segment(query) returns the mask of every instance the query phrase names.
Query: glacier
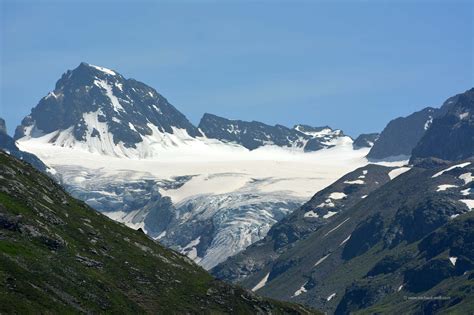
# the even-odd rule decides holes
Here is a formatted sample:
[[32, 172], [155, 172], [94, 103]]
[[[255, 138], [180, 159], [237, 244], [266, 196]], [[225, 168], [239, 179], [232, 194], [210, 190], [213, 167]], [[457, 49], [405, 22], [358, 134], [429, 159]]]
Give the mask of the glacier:
[[[354, 151], [350, 137], [336, 138], [331, 148], [311, 152], [268, 145], [251, 151], [240, 146], [203, 137], [193, 138], [186, 135], [186, 130], [175, 130], [173, 134], [166, 134], [156, 130], [135, 148], [125, 148], [110, 141], [106, 143], [90, 141], [82, 142], [75, 140], [69, 133], [69, 129], [36, 137], [24, 137], [17, 142], [21, 149], [35, 154], [58, 172], [61, 181], [72, 194], [108, 216], [135, 229], [140, 228], [151, 237], [187, 255], [205, 268], [209, 269], [264, 237], [272, 225], [295, 209], [315, 193], [328, 185], [344, 174], [366, 164], [367, 147]], [[95, 113], [87, 113], [86, 122], [102, 132], [107, 132], [107, 128], [97, 121]], [[192, 243], [200, 237], [199, 245]]]

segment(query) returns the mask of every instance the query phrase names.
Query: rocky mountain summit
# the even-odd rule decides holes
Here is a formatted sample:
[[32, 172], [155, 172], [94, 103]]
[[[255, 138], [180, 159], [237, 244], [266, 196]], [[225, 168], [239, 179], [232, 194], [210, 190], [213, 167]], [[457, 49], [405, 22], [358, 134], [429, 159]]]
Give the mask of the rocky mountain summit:
[[429, 107], [405, 117], [400, 117], [391, 121], [384, 129], [367, 156], [370, 159], [388, 159], [400, 156], [418, 158], [435, 157], [452, 161], [470, 157], [474, 151], [474, 132], [472, 118], [473, 106], [473, 89], [448, 98], [439, 109]]
[[52, 169], [47, 167], [42, 161], [33, 154], [26, 152], [20, 150], [17, 146], [14, 139], [7, 134], [7, 128], [4, 119], [0, 118], [0, 149], [9, 154], [19, 159], [29, 163], [39, 170], [43, 172], [49, 171], [55, 173]]
[[94, 152], [115, 155], [126, 155], [130, 149], [137, 149], [141, 156], [147, 156], [147, 144], [155, 138], [174, 134], [178, 132], [189, 138], [199, 136], [200, 132], [173, 106], [161, 95], [157, 91], [141, 82], [131, 79], [127, 79], [115, 71], [85, 63], [81, 63], [76, 69], [67, 71], [56, 84], [55, 89], [42, 99], [32, 110], [31, 114], [23, 119], [22, 123], [16, 130], [15, 139], [28, 138], [38, 138], [42, 136], [49, 135], [47, 142], [61, 146], [72, 147], [79, 143], [85, 143], [88, 149]]
[[353, 143], [353, 147], [356, 149], [366, 147], [371, 148], [375, 143], [378, 139], [380, 135], [379, 133], [372, 133], [368, 134], [361, 134], [355, 139]]
[[403, 156], [408, 157], [411, 155], [411, 151], [429, 128], [434, 118], [441, 114], [441, 110], [434, 108], [428, 107], [405, 117], [400, 117], [390, 121], [381, 133], [371, 149], [367, 157], [371, 159], [378, 160]]
[[292, 129], [279, 125], [272, 126], [256, 121], [249, 122], [240, 120], [231, 120], [214, 115], [206, 113], [201, 120], [198, 127], [205, 135], [206, 137], [232, 143], [239, 144], [250, 150], [253, 150], [266, 145], [274, 145], [282, 147], [301, 148], [306, 152], [315, 151], [335, 145], [334, 141], [341, 137], [345, 137], [341, 130], [333, 130], [329, 127], [313, 127], [305, 125], [297, 125]]
[[7, 130], [5, 120], [2, 118], [0, 118], [0, 134], [7, 134]]
[[446, 113], [434, 119], [432, 125], [423, 136], [413, 150], [412, 159], [414, 161], [419, 158], [434, 157], [442, 159], [455, 161], [465, 159], [474, 155], [474, 88], [457, 95], [445, 101]]

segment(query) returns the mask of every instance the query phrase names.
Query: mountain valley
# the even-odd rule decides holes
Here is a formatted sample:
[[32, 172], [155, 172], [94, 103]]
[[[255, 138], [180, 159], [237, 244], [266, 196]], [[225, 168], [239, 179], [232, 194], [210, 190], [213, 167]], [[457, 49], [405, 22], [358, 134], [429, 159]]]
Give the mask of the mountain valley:
[[[302, 314], [314, 312], [312, 308], [335, 314], [366, 313], [463, 313], [473, 310], [474, 265], [472, 228], [473, 222], [474, 89], [448, 98], [439, 109], [431, 107], [391, 121], [381, 133], [361, 134], [354, 140], [338, 129], [298, 124], [291, 128], [254, 121], [233, 120], [206, 113], [196, 127], [157, 91], [141, 82], [124, 77], [116, 71], [82, 62], [75, 70], [68, 70], [16, 129], [14, 139], [7, 134], [4, 121], [0, 119], [1, 175], [0, 225], [4, 272], [0, 275], [10, 289], [0, 295], [4, 301], [28, 296], [34, 303], [23, 306], [27, 312], [36, 307], [61, 311], [111, 311], [119, 309], [127, 301], [127, 312], [160, 310], [168, 311], [178, 304], [178, 312], [199, 311]], [[71, 266], [71, 276], [62, 268], [51, 270], [45, 264], [49, 261]], [[70, 288], [81, 281], [88, 284], [74, 291], [60, 287], [60, 279], [66, 279]], [[33, 285], [14, 275], [20, 270], [29, 270], [28, 277], [36, 279]], [[110, 276], [115, 272], [126, 275], [132, 283], [127, 285]], [[173, 299], [180, 296], [193, 297], [182, 304]], [[115, 288], [108, 293], [101, 292], [101, 286]], [[41, 264], [35, 267], [33, 261], [41, 256]], [[47, 292], [54, 294], [38, 304]], [[164, 270], [169, 274], [166, 279], [158, 275]], [[89, 299], [83, 300], [85, 291], [90, 291]], [[35, 276], [42, 272], [52, 278]], [[423, 300], [420, 296], [441, 298]], [[127, 268], [132, 258], [134, 267]]]

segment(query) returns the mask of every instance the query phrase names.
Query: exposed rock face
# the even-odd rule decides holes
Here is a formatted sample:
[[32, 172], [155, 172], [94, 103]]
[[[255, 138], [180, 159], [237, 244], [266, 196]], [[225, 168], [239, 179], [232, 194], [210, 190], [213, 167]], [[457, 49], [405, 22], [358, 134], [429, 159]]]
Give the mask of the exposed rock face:
[[412, 157], [413, 162], [416, 158], [434, 157], [450, 161], [462, 160], [474, 155], [474, 88], [447, 100], [443, 106], [446, 108], [446, 114], [435, 119], [430, 127], [413, 150]]
[[280, 146], [293, 146], [302, 147], [304, 144], [304, 135], [280, 125], [271, 126], [255, 121], [249, 122], [238, 120], [230, 120], [207, 113], [202, 118], [198, 127], [207, 137], [240, 144], [250, 150], [255, 149], [266, 144], [274, 144]]
[[272, 126], [256, 121], [249, 122], [240, 120], [231, 120], [214, 115], [206, 113], [202, 118], [198, 127], [206, 136], [206, 137], [232, 143], [239, 144], [250, 150], [253, 150], [265, 145], [274, 145], [284, 147], [302, 148], [306, 151], [315, 151], [332, 146], [331, 142], [345, 135], [339, 130], [333, 130], [329, 127], [313, 127], [305, 125], [297, 125], [292, 129], [279, 125]]
[[4, 120], [0, 117], [0, 149], [17, 158], [18, 159], [22, 160], [31, 164], [37, 169], [43, 172], [47, 172], [48, 168], [41, 160], [34, 155], [30, 153], [21, 151], [17, 146], [13, 138], [10, 137], [7, 133], [6, 125]]
[[371, 149], [367, 157], [371, 159], [384, 159], [399, 156], [410, 156], [412, 150], [417, 144], [424, 134], [429, 128], [434, 118], [441, 114], [441, 110], [429, 107], [428, 107], [405, 117], [400, 117], [390, 121], [384, 129]]
[[5, 121], [4, 119], [0, 118], [0, 134], [7, 134], [7, 130], [6, 126]]
[[373, 146], [378, 139], [380, 134], [378, 133], [372, 133], [368, 134], [361, 134], [354, 140], [353, 145], [354, 149], [357, 149], [367, 147], [369, 148]]

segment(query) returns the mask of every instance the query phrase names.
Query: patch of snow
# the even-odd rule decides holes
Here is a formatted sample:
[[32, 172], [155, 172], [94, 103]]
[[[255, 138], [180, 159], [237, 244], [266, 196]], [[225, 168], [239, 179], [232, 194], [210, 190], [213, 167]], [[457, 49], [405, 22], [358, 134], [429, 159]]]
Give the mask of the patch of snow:
[[94, 68], [107, 74], [115, 76], [116, 74], [115, 72], [107, 68], [94, 65], [90, 64], [87, 64], [90, 66]]
[[449, 217], [452, 219], [453, 219], [459, 216], [461, 214], [454, 214]]
[[431, 125], [432, 121], [433, 121], [433, 117], [431, 116], [430, 115], [428, 119], [425, 123], [424, 126], [424, 130], [428, 130]]
[[291, 296], [294, 297], [301, 295], [302, 293], [306, 293], [307, 291], [305, 287], [305, 286], [307, 283], [308, 282], [304, 283], [297, 291], [293, 292], [295, 293]]
[[336, 214], [338, 213], [336, 212], [328, 211], [328, 213], [322, 217], [326, 219], [327, 219], [335, 215]]
[[331, 199], [337, 200], [342, 199], [348, 196], [344, 193], [340, 192], [334, 192], [330, 194], [329, 197]]
[[458, 259], [458, 257], [449, 257], [449, 259], [453, 266], [455, 266]]
[[403, 288], [404, 287], [403, 284], [399, 286], [397, 290], [397, 292], [400, 292]]
[[161, 110], [162, 109], [159, 109], [156, 105], [152, 105], [152, 106], [159, 114], [163, 114]]
[[468, 199], [463, 199], [459, 200], [459, 201], [464, 203], [470, 210], [474, 209], [474, 200]]
[[461, 195], [466, 196], [470, 195], [470, 189], [472, 188], [466, 188], [468, 189], [461, 190]]
[[439, 185], [436, 191], [438, 192], [441, 191], [445, 191], [450, 188], [455, 188], [459, 186], [447, 184], [442, 184], [444, 185]]
[[181, 253], [186, 255], [187, 256], [191, 259], [196, 260], [196, 258], [198, 258], [196, 246], [199, 245], [200, 241], [200, 236], [199, 236], [186, 245], [181, 251]]
[[463, 168], [471, 164], [471, 162], [467, 162], [459, 164], [450, 167], [439, 172], [433, 175], [432, 178], [435, 178], [440, 176], [446, 172], [450, 171], [451, 170], [460, 167], [458, 168]]
[[194, 247], [192, 248], [185, 253], [187, 257], [197, 262], [199, 261], [197, 251], [198, 250]]
[[363, 195], [362, 197], [361, 195], [361, 199], [365, 199], [368, 195]]
[[348, 218], [342, 222], [334, 228], [327, 232], [324, 236], [330, 235], [329, 234], [337, 229], [350, 219], [351, 218]]
[[359, 185], [364, 184], [366, 183], [362, 180], [358, 179], [359, 180], [354, 180], [350, 181], [348, 180], [344, 181], [344, 183], [349, 184], [357, 184]]
[[313, 268], [319, 265], [320, 264], [331, 255], [329, 254], [327, 254], [327, 255], [321, 258], [314, 264]]
[[400, 155], [396, 156], [392, 156], [382, 159], [369, 159], [370, 162], [374, 164], [390, 167], [401, 167], [408, 164], [410, 157], [411, 156], [405, 155]]
[[260, 282], [255, 285], [251, 290], [255, 292], [256, 291], [260, 289], [265, 286], [267, 281], [270, 274], [271, 273], [267, 273], [264, 278], [262, 278]]
[[469, 116], [469, 112], [463, 112], [465, 113], [461, 113], [459, 116], [460, 119], [463, 120]]
[[[52, 175], [53, 175], [53, 176], [57, 174], [57, 172], [54, 168], [50, 167], [47, 167], [46, 171]], [[8, 152], [7, 152], [8, 154], [10, 153]]]
[[318, 218], [319, 216], [319, 215], [311, 210], [307, 212], [304, 215], [304, 217]]
[[165, 231], [161, 232], [155, 239], [156, 240], [158, 240], [166, 236], [167, 232]]
[[112, 86], [111, 86], [106, 82], [102, 80], [96, 80], [95, 79], [94, 84], [101, 88], [105, 90], [106, 94], [110, 101], [113, 107], [114, 111], [118, 112], [120, 111], [124, 111], [123, 107], [121, 106], [119, 101], [117, 97], [113, 94]]
[[45, 99], [49, 99], [50, 97], [57, 98], [57, 95], [53, 92], [55, 91], [50, 91], [52, 92], [49, 92], [47, 96], [46, 95]]
[[317, 206], [317, 208], [334, 207], [335, 207], [335, 205], [332, 201], [331, 199], [326, 199], [325, 202], [322, 203]]
[[327, 297], [327, 301], [329, 301], [333, 299], [336, 295], [336, 293], [332, 293], [331, 295]]
[[350, 239], [351, 235], [351, 233], [349, 236], [342, 241], [339, 245], [340, 246], [344, 244]]
[[391, 170], [388, 174], [388, 175], [391, 181], [392, 180], [402, 174], [410, 170], [410, 167], [401, 167]]
[[472, 173], [468, 172], [469, 173], [465, 173], [459, 176], [458, 178], [464, 181], [464, 185], [466, 185], [473, 181], [474, 177], [473, 178]]

